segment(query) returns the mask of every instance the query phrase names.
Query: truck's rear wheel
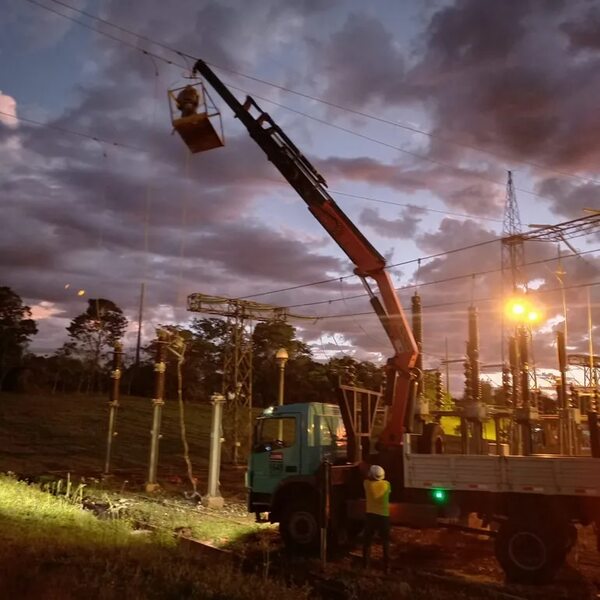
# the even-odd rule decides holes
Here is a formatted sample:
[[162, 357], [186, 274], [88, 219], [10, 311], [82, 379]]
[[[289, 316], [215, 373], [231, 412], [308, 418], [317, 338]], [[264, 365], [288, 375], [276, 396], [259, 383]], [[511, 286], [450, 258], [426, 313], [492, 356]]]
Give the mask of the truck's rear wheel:
[[296, 552], [312, 552], [318, 549], [319, 543], [320, 529], [316, 511], [315, 503], [299, 500], [291, 502], [284, 510], [280, 522], [280, 530], [284, 543], [287, 548]]
[[506, 575], [507, 581], [515, 583], [540, 584], [550, 582], [562, 565], [566, 557], [568, 544], [567, 535], [567, 527], [553, 523], [551, 519], [547, 520], [532, 518], [523, 518], [510, 518], [501, 524], [497, 534], [495, 546], [496, 556]]

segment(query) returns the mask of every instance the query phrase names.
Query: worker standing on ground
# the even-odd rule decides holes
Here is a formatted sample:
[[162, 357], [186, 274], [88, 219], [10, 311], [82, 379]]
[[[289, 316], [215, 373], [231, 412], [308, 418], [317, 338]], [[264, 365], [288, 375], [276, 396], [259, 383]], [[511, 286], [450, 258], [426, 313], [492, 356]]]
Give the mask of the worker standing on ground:
[[389, 500], [392, 485], [385, 478], [385, 471], [380, 465], [372, 465], [369, 470], [368, 477], [364, 482], [366, 501], [366, 516], [363, 546], [363, 564], [366, 569], [370, 566], [370, 552], [374, 534], [378, 533], [383, 547], [384, 569], [387, 574], [389, 567], [389, 537], [390, 533]]

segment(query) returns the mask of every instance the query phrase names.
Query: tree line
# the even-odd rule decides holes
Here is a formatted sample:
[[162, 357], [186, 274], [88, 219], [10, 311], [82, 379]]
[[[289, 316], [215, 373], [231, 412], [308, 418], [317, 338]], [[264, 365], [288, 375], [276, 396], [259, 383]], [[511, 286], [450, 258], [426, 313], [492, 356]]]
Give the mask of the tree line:
[[[25, 305], [19, 295], [8, 287], [0, 287], [0, 390], [13, 392], [102, 394], [107, 392], [113, 346], [123, 337], [129, 322], [121, 309], [112, 301], [104, 298], [89, 299], [86, 310], [74, 318], [66, 328], [67, 340], [52, 354], [42, 356], [28, 351], [28, 345], [39, 330], [29, 307]], [[258, 323], [251, 334], [253, 404], [259, 407], [276, 403], [278, 374], [274, 353], [283, 346], [290, 356], [285, 368], [286, 402], [309, 401], [333, 401], [340, 378], [345, 382], [371, 389], [380, 389], [383, 382], [383, 369], [370, 362], [356, 360], [349, 356], [331, 358], [324, 362], [315, 360], [310, 346], [298, 339], [296, 329], [290, 324], [280, 321]], [[195, 318], [186, 326], [166, 326], [170, 331], [178, 335], [186, 344], [185, 361], [182, 366], [184, 397], [189, 401], [208, 402], [212, 393], [222, 391], [224, 362], [231, 338], [231, 322], [216, 318]], [[135, 359], [135, 349], [126, 350], [123, 356], [122, 393], [151, 397], [154, 383], [154, 343], [141, 348], [139, 363]], [[177, 388], [176, 357], [167, 352], [167, 395], [175, 395]]]

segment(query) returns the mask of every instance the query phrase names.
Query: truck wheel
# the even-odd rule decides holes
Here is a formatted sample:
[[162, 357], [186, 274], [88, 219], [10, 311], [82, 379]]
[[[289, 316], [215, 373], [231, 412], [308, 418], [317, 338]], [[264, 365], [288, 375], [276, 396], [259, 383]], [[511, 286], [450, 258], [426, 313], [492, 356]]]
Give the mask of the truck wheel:
[[295, 552], [309, 553], [314, 551], [319, 548], [320, 530], [315, 508], [314, 503], [300, 500], [297, 500], [292, 502], [284, 509], [280, 523], [280, 531], [286, 548]]
[[423, 426], [423, 430], [417, 441], [417, 453], [422, 454], [442, 454], [444, 451], [444, 433], [439, 423], [428, 423]]
[[550, 582], [565, 560], [568, 543], [566, 526], [558, 526], [550, 520], [544, 522], [540, 519], [522, 517], [518, 519], [509, 519], [501, 524], [495, 540], [495, 550], [497, 559], [505, 573], [507, 580], [512, 583], [539, 584]]

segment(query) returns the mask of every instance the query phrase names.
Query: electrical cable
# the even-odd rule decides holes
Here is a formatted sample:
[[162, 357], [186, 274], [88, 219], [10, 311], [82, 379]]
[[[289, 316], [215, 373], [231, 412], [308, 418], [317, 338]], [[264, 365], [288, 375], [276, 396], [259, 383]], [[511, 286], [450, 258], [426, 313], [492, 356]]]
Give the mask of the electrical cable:
[[[437, 258], [458, 252], [468, 250], [499, 241], [501, 237], [494, 237], [494, 238], [470, 245], [426, 256], [408, 260], [388, 265], [384, 268], [389, 269], [410, 264], [421, 261]], [[282, 288], [254, 294], [242, 297], [241, 299], [248, 299], [285, 291], [329, 283], [348, 279], [357, 276], [354, 274], [349, 275], [334, 277], [326, 280], [322, 280], [315, 282]], [[367, 296], [363, 292], [360, 296], [347, 297], [348, 300], [357, 297]]]
[[[579, 289], [587, 287], [594, 287], [600, 285], [600, 281], [595, 282], [588, 282], [569, 286], [550, 288], [541, 290], [539, 289], [531, 294], [537, 295], [553, 293], [558, 291], [572, 289]], [[373, 311], [367, 311], [363, 312], [325, 316], [318, 316], [314, 317], [314, 321], [319, 321], [342, 318], [349, 318], [367, 316], [377, 316]], [[439, 303], [423, 305], [422, 309], [441, 308], [463, 304], [467, 304], [472, 300], [468, 299], [463, 299], [459, 300]], [[475, 304], [495, 301], [499, 300], [497, 296], [488, 296], [481, 298], [475, 298], [471, 301]], [[411, 307], [403, 307], [404, 311], [408, 312]]]
[[[70, 129], [55, 126], [23, 117], [10, 114], [0, 110], [0, 114], [24, 122], [58, 131], [62, 133], [74, 135], [92, 140], [99, 143], [130, 150], [140, 151], [140, 149], [133, 146], [101, 138]], [[357, 276], [353, 274], [345, 276], [329, 278], [308, 283], [295, 285], [250, 295], [244, 296], [240, 299], [247, 299], [309, 287], [326, 284], [351, 278]], [[470, 249], [475, 246], [467, 246], [440, 253], [389, 265], [385, 268], [391, 268], [438, 257], [460, 251]], [[468, 274], [431, 282], [424, 282], [423, 285], [430, 285], [472, 276]], [[332, 192], [336, 194], [387, 203], [389, 202], [342, 192]], [[526, 263], [522, 266], [539, 264], [545, 262], [553, 262], [554, 258]], [[499, 271], [500, 269], [477, 272], [477, 275], [484, 275]], [[345, 298], [352, 299], [365, 296], [365, 293], [358, 295]], [[581, 237], [588, 232], [582, 232], [572, 237]], [[578, 253], [584, 255], [596, 251], [592, 250]], [[489, 243], [502, 238], [496, 238], [482, 243]], [[425, 209], [434, 212], [445, 212], [434, 209]], [[145, 232], [145, 244], [147, 250], [147, 232]], [[409, 285], [399, 289], [404, 289], [414, 287]], [[293, 306], [308, 306], [312, 303]], [[457, 214], [455, 216], [469, 216]], [[566, 258], [576, 255], [567, 255]]]
[[[320, 123], [387, 147], [437, 165], [456, 170], [462, 173], [505, 188], [505, 182], [501, 182], [477, 173], [466, 172], [460, 167], [390, 144], [318, 118], [259, 95], [252, 95], [257, 98]], [[42, 4], [36, 0], [26, 0], [30, 3], [63, 17], [122, 44], [155, 57], [158, 60], [187, 69], [187, 65], [182, 65], [143, 49], [122, 39], [100, 30]], [[115, 25], [105, 20], [92, 16], [90, 17], [156, 45], [166, 49], [180, 56], [196, 60], [198, 58], [177, 50]], [[544, 197], [531, 190], [515, 187], [515, 190], [543, 199]], [[231, 88], [246, 93], [250, 93], [242, 88], [229, 84]], [[218, 69], [222, 68], [210, 63], [209, 64]], [[77, 9], [69, 7], [76, 12], [81, 12]], [[222, 69], [232, 73], [231, 69]], [[253, 76], [244, 76], [250, 78]]]
[[[70, 134], [89, 139], [100, 143], [132, 150], [140, 151], [141, 149], [128, 145], [117, 142], [111, 141], [70, 129], [57, 127], [41, 122], [10, 114], [0, 110], [0, 114], [13, 118], [16, 120], [59, 131], [62, 133]], [[354, 277], [355, 274], [345, 276], [330, 278], [309, 283], [296, 285], [242, 297], [241, 299], [248, 299], [265, 295], [287, 291], [324, 284]], [[493, 238], [493, 239], [473, 245], [436, 254], [389, 265], [385, 268], [391, 268], [408, 264], [422, 260], [427, 260], [463, 250], [467, 250], [480, 245], [494, 242], [502, 238]], [[368, 200], [372, 200], [371, 198], [358, 196], [341, 192], [335, 192], [333, 193], [361, 198]], [[445, 212], [434, 209], [429, 209], [435, 212]], [[456, 214], [456, 216], [463, 216], [458, 214], [449, 212], [446, 214]]]
[[[496, 268], [483, 271], [458, 275], [432, 281], [427, 281], [414, 284], [408, 284], [395, 289], [399, 291], [416, 288], [420, 285], [425, 286], [434, 285], [464, 279], [470, 277], [487, 275], [500, 272], [504, 270], [503, 268]], [[247, 298], [292, 290], [321, 284], [334, 282], [357, 276], [353, 274], [348, 276], [339, 277], [308, 284], [299, 285], [254, 295], [243, 297]], [[595, 253], [600, 251], [600, 249], [592, 249], [586, 251], [578, 252], [577, 254], [565, 255], [561, 258], [574, 258]], [[548, 259], [542, 259], [528, 262], [523, 264], [523, 266], [532, 266], [552, 262], [557, 259], [555, 257]], [[332, 299], [313, 303], [294, 305], [294, 307], [316, 304], [322, 304], [336, 302], [340, 299]], [[352, 296], [348, 296], [344, 299], [349, 300], [368, 296], [365, 292]], [[420, 262], [420, 260], [426, 260], [431, 257], [423, 257], [420, 259], [414, 259], [409, 262]]]
[[[495, 268], [488, 270], [458, 275], [432, 281], [424, 281], [395, 288], [396, 291], [402, 291], [410, 289], [454, 281], [476, 276], [480, 276], [492, 274], [500, 272], [504, 270], [503, 268]], [[313, 283], [294, 287], [288, 289], [297, 289], [300, 287], [307, 287], [321, 283], [329, 283], [356, 276], [354, 274]], [[575, 258], [599, 252], [600, 248], [578, 252], [577, 254], [563, 255], [562, 258]], [[527, 262], [521, 266], [532, 266], [556, 261], [556, 257], [547, 259], [543, 259]], [[368, 296], [367, 292], [351, 296], [346, 296], [346, 300], [354, 299]], [[330, 303], [339, 301], [339, 299], [333, 299], [329, 300], [314, 303], [307, 303], [306, 305]], [[281, 291], [287, 291], [287, 289], [282, 290], [277, 290], [256, 295], [264, 295]], [[415, 259], [410, 262], [419, 262], [420, 259]], [[302, 303], [293, 307], [304, 306]], [[423, 261], [431, 257], [423, 257]], [[283, 308], [292, 308], [289, 306]]]
[[17, 121], [21, 121], [30, 124], [43, 127], [63, 133], [85, 138], [106, 145], [129, 150], [133, 150], [137, 152], [142, 152], [142, 149], [131, 145], [109, 140], [96, 136], [78, 131], [57, 126], [16, 115], [0, 110], [0, 115], [11, 118]]
[[[506, 182], [496, 180], [481, 174], [479, 172], [465, 171], [462, 167], [441, 161], [419, 153], [383, 141], [331, 122], [290, 107], [278, 102], [255, 93], [251, 93], [252, 97], [271, 104], [285, 110], [299, 115], [323, 125], [327, 126], [382, 146], [439, 166], [452, 169], [460, 173], [464, 176], [482, 180], [483, 181], [506, 188]], [[545, 197], [531, 190], [514, 186], [515, 190], [541, 199], [545, 199]], [[224, 82], [229, 88], [249, 94], [247, 90], [234, 85], [229, 82]]]
[[479, 220], [502, 223], [503, 219], [465, 213], [460, 213], [452, 211], [445, 211], [440, 209], [426, 208], [408, 203], [402, 203], [379, 199], [368, 196], [360, 195], [329, 189], [329, 192], [334, 195], [345, 196], [351, 198], [366, 200], [372, 202], [401, 207], [406, 208], [416, 208], [419, 210], [426, 210], [427, 212], [438, 213], [446, 215]]
[[[30, 3], [76, 23], [107, 37], [157, 59], [172, 65], [177, 65], [177, 63], [143, 49], [122, 39], [92, 27], [87, 24], [62, 13], [40, 3], [35, 0], [26, 0]], [[143, 39], [152, 43], [160, 46], [183, 57], [187, 57], [191, 59], [196, 59], [193, 56], [176, 50], [167, 46], [156, 42], [150, 38], [137, 34], [126, 29], [87, 13], [86, 16], [103, 22], [108, 25], [135, 36], [139, 39]], [[291, 110], [307, 117], [312, 118], [324, 124], [332, 125], [323, 120], [312, 117], [300, 111], [296, 111], [279, 103], [274, 102], [268, 99], [257, 96], [257, 97], [281, 107], [287, 110]], [[364, 136], [345, 128], [339, 128], [354, 135], [358, 135], [375, 142], [380, 143], [396, 149], [402, 152], [409, 152], [402, 148], [396, 147], [374, 139], [369, 136]], [[76, 12], [84, 12], [56, 0], [50, 0], [69, 8]], [[529, 190], [525, 190], [518, 188], [514, 188], [520, 191], [540, 197], [539, 195]], [[464, 173], [464, 171], [458, 167], [451, 165], [447, 165], [438, 161], [433, 161], [434, 162], [443, 166], [448, 166], [459, 169]], [[428, 157], [424, 157], [415, 153], [411, 153], [414, 155], [425, 160], [433, 160]], [[83, 136], [94, 140], [99, 141], [99, 138], [91, 136]], [[485, 180], [498, 184], [499, 182], [484, 177]], [[398, 263], [387, 268], [389, 268], [402, 265], [407, 263]], [[451, 253], [450, 251], [439, 254], [444, 255]], [[504, 183], [500, 184], [504, 187]], [[121, 146], [126, 146], [122, 143]], [[471, 177], [474, 174], [470, 173]], [[241, 88], [234, 88], [239, 90]]]
[[[63, 133], [85, 138], [101, 143], [139, 152], [146, 152], [140, 148], [114, 141], [106, 140], [76, 130], [58, 127], [54, 126], [50, 124], [11, 114], [0, 110], [0, 114], [18, 121], [22, 121], [27, 123]], [[447, 211], [440, 209], [435, 209], [424, 206], [418, 206], [419, 210], [451, 216], [497, 222], [503, 222], [500, 219], [465, 213], [459, 213], [452, 211]], [[407, 203], [401, 203], [343, 192], [329, 190], [332, 194], [365, 200], [370, 202], [409, 208], [415, 207]], [[281, 182], [278, 180], [272, 179], [272, 181]], [[147, 55], [152, 60], [153, 56]]]
[[[505, 160], [508, 156], [474, 145], [456, 141], [434, 133], [407, 124], [394, 121], [332, 102], [323, 98], [295, 90], [279, 84], [229, 68], [211, 62], [210, 65], [221, 70], [306, 99], [361, 117], [425, 136], [456, 146], [483, 153]], [[182, 57], [197, 61], [197, 57], [192, 56], [147, 36], [135, 32], [103, 18], [73, 6], [60, 0], [49, 0], [52, 2], [87, 17], [145, 41]], [[600, 185], [600, 181], [592, 178], [583, 177], [577, 174], [555, 169], [544, 164], [531, 161], [519, 160], [518, 163], [531, 167], [575, 179]]]

